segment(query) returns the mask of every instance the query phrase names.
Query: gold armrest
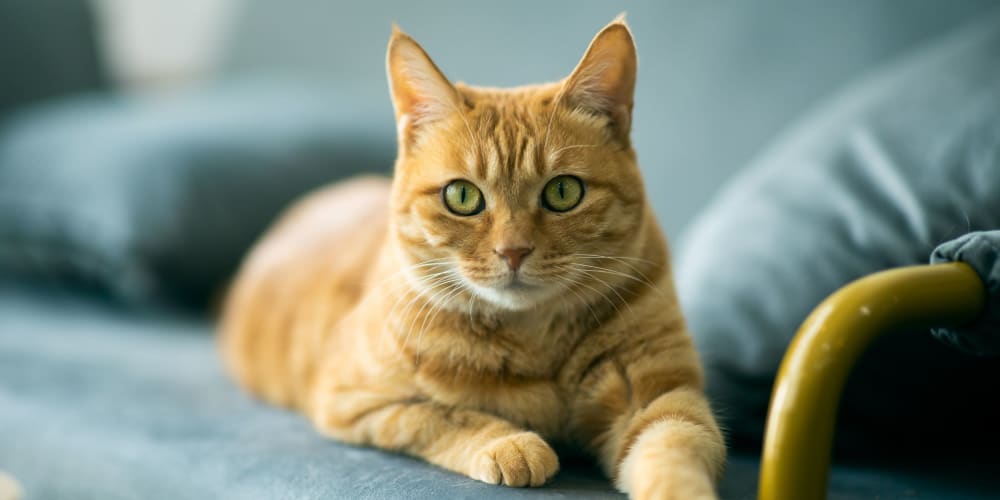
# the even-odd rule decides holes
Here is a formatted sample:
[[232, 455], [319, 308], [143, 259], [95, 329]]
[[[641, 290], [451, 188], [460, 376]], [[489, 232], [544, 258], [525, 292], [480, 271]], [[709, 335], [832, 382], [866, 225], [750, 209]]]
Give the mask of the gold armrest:
[[985, 303], [985, 287], [975, 271], [964, 263], [943, 264], [906, 267], [877, 273], [850, 283], [827, 298], [808, 317], [798, 331], [786, 352], [779, 370], [772, 395], [766, 428], [758, 494], [761, 500], [805, 500], [825, 498], [837, 408], [842, 389], [850, 370], [861, 354], [878, 335], [904, 327], [952, 326], [970, 322], [980, 313]]

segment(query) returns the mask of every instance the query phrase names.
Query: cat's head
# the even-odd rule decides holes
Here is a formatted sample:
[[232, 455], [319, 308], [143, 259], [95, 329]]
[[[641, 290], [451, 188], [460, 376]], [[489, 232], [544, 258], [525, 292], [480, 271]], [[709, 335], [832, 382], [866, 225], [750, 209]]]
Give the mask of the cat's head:
[[519, 310], [557, 299], [573, 300], [603, 293], [624, 279], [638, 252], [637, 232], [648, 215], [643, 185], [629, 138], [637, 60], [633, 37], [621, 16], [596, 35], [575, 70], [561, 82], [508, 89], [482, 88], [450, 83], [419, 45], [407, 35], [395, 28], [388, 47], [387, 66], [398, 131], [399, 149], [393, 192], [392, 224], [395, 241], [408, 265], [407, 277], [417, 285], [436, 292], [438, 298], [473, 295], [502, 309]]

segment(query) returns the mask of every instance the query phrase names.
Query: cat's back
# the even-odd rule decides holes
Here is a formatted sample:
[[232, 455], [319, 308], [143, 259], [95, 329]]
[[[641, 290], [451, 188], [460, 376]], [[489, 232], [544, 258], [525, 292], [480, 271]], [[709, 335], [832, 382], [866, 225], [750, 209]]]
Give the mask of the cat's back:
[[315, 372], [315, 355], [338, 320], [346, 315], [361, 297], [364, 285], [378, 255], [386, 235], [390, 181], [384, 178], [364, 177], [326, 187], [306, 196], [289, 209], [252, 249], [244, 261], [226, 298], [221, 321], [221, 347], [228, 370], [244, 385], [268, 401], [282, 405], [301, 406]]

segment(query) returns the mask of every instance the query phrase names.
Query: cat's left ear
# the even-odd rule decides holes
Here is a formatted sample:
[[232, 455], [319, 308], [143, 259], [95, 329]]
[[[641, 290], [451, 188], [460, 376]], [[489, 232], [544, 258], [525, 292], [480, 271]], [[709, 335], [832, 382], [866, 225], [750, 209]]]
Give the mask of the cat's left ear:
[[418, 43], [394, 25], [387, 51], [387, 71], [400, 141], [405, 144], [410, 142], [419, 128], [458, 111], [461, 101], [457, 90], [446, 78]]
[[566, 79], [561, 92], [561, 102], [575, 109], [609, 118], [612, 131], [627, 143], [631, 122], [631, 117], [637, 70], [637, 54], [632, 35], [622, 14], [600, 31], [592, 41], [585, 54], [571, 75]]

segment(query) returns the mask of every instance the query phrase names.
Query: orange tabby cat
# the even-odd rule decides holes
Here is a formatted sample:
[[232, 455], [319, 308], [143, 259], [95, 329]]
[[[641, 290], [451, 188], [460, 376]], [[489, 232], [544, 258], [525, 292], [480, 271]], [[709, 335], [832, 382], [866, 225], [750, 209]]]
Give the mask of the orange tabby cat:
[[450, 84], [414, 39], [395, 29], [388, 45], [388, 74], [398, 124], [399, 152], [393, 181], [366, 177], [321, 190], [297, 204], [263, 239], [245, 261], [227, 303], [222, 324], [224, 357], [237, 379], [266, 400], [302, 410], [322, 433], [339, 440], [407, 453], [481, 481], [512, 486], [541, 486], [558, 471], [558, 459], [549, 443], [568, 443], [592, 453], [620, 488], [635, 498], [714, 498], [714, 483], [724, 463], [724, 442], [703, 393], [700, 366], [675, 296], [665, 242], [648, 203], [629, 137], [637, 61], [632, 35], [621, 17], [599, 32], [573, 74], [561, 82], [503, 90]]

